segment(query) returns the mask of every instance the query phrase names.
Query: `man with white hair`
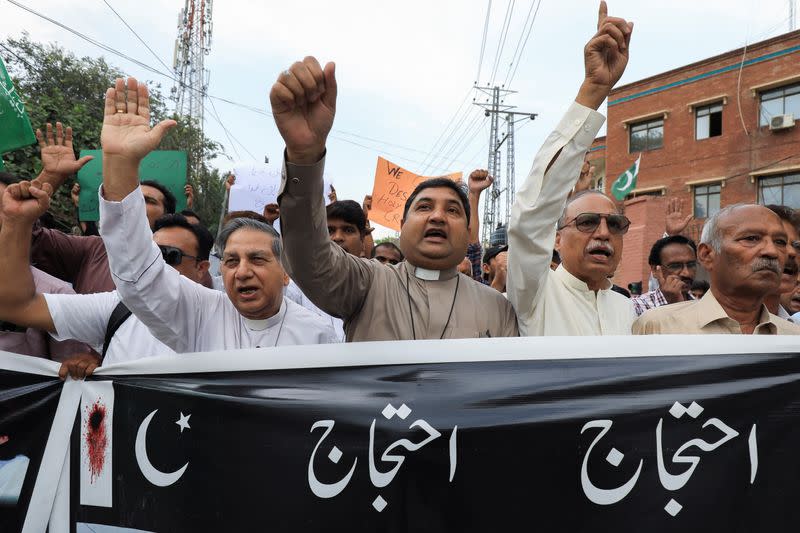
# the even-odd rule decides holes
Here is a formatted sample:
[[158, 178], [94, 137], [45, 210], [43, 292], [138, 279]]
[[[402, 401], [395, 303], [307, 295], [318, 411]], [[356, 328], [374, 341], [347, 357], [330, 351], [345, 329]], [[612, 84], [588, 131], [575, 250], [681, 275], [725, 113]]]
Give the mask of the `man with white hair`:
[[788, 237], [779, 216], [764, 206], [738, 204], [722, 209], [706, 221], [697, 253], [699, 263], [710, 273], [711, 289], [698, 301], [683, 302], [660, 307], [647, 311], [633, 324], [634, 334], [800, 334], [800, 327], [770, 313], [764, 303], [766, 296], [777, 291], [787, 257]]
[[222, 254], [221, 269], [226, 292], [209, 289], [184, 278], [166, 263], [157, 244], [153, 242], [145, 210], [145, 201], [138, 177], [140, 161], [157, 147], [166, 131], [176, 125], [175, 120], [164, 121], [151, 128], [148, 91], [145, 85], [130, 77], [126, 85], [121, 78], [106, 93], [104, 122], [101, 134], [103, 153], [103, 182], [100, 198], [100, 230], [107, 249], [111, 273], [122, 301], [156, 338], [178, 353], [225, 349], [266, 347], [337, 342], [331, 325], [309, 311], [283, 297], [283, 287], [290, 281], [281, 264], [281, 238], [271, 225], [255, 220], [240, 217], [230, 221], [219, 235], [217, 245]]

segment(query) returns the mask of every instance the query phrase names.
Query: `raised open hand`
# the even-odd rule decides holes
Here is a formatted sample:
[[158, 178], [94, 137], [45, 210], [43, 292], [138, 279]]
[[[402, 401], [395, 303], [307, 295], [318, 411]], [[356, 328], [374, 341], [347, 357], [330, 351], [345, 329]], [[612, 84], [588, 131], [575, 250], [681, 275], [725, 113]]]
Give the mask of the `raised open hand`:
[[53, 190], [50, 184], [35, 180], [31, 182], [23, 181], [8, 186], [4, 192], [2, 200], [2, 218], [4, 224], [15, 222], [31, 225], [50, 208], [50, 196]]
[[145, 84], [139, 82], [134, 78], [128, 78], [126, 87], [124, 80], [117, 78], [114, 88], [109, 88], [106, 93], [101, 141], [104, 159], [114, 158], [137, 164], [149, 153], [157, 148], [166, 132], [177, 124], [175, 120], [165, 120], [151, 128], [150, 123], [149, 92]]
[[337, 193], [334, 186], [331, 183], [330, 187], [330, 191], [327, 196], [330, 203], [331, 202], [332, 203], [337, 201], [338, 197], [337, 198]]
[[76, 160], [73, 145], [73, 132], [71, 127], [64, 128], [61, 122], [56, 122], [55, 134], [51, 123], [46, 124], [46, 135], [40, 129], [36, 129], [36, 137], [39, 144], [44, 176], [50, 182], [57, 185], [76, 173], [87, 163], [95, 157], [86, 156]]
[[364, 213], [366, 218], [369, 219], [369, 213], [372, 209], [372, 194], [367, 194], [369, 195], [365, 195], [362, 205], [362, 209]]
[[301, 61], [296, 62], [287, 70], [280, 74], [270, 93], [271, 109], [278, 129], [286, 144], [287, 158], [291, 163], [308, 164], [316, 163], [323, 155], [327, 137], [332, 127], [335, 114], [337, 91], [335, 76], [335, 65], [329, 62], [323, 70], [316, 58], [308, 56]]
[[488, 170], [482, 169], [476, 169], [471, 172], [468, 178], [468, 184], [469, 192], [471, 193], [480, 195], [481, 192], [491, 186], [493, 182], [493, 177], [489, 175]]
[[601, 0], [599, 9], [597, 31], [584, 48], [585, 78], [581, 93], [585, 101], [578, 101], [584, 105], [597, 109], [613, 87], [619, 80], [624, 72], [629, 59], [629, 46], [634, 24], [621, 18], [608, 16], [608, 9], [605, 0]]
[[225, 181], [225, 185], [226, 191], [230, 191], [231, 187], [235, 184], [235, 179], [236, 179], [234, 174], [229, 174]]
[[693, 219], [693, 215], [690, 213], [684, 216], [683, 211], [683, 200], [678, 198], [671, 198], [667, 204], [665, 220], [665, 231], [670, 236], [678, 235], [682, 233]]

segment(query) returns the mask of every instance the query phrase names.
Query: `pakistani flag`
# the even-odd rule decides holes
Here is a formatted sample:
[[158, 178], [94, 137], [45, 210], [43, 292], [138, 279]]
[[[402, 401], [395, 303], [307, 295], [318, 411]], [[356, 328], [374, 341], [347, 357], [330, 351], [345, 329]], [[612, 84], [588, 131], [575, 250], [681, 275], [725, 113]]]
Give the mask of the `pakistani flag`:
[[636, 187], [640, 163], [641, 155], [633, 165], [617, 178], [611, 187], [611, 192], [616, 198], [618, 200], [622, 201]]
[[1, 58], [0, 60], [0, 154], [12, 151], [35, 143], [36, 139], [28, 116], [25, 110], [25, 106], [15, 89]]

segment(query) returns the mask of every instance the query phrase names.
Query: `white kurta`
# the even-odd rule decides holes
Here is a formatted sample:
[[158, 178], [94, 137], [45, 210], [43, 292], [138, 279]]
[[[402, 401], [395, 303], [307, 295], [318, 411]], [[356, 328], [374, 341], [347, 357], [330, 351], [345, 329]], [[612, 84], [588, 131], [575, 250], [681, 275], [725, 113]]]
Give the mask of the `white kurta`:
[[[585, 154], [605, 120], [603, 115], [577, 103], [573, 103], [555, 130], [549, 136], [537, 154], [530, 173], [518, 192], [512, 209], [508, 232], [508, 254], [507, 295], [516, 311], [521, 335], [629, 335], [635, 316], [631, 300], [607, 288], [595, 293], [561, 266], [554, 272], [549, 267], [555, 240], [557, 221], [563, 210], [568, 194], [578, 179]], [[549, 170], [547, 165], [558, 155]]]
[[[120, 300], [117, 292], [87, 294], [43, 294], [57, 333], [51, 335], [57, 340], [75, 339], [87, 343], [99, 353], [102, 349], [110, 316]], [[103, 361], [104, 366], [145, 357], [155, 356], [174, 355], [174, 351], [154, 337], [143, 323], [131, 314], [119, 327], [112, 338]]]
[[101, 232], [108, 254], [110, 269], [119, 294], [125, 304], [148, 328], [155, 337], [178, 353], [227, 349], [330, 343], [337, 342], [333, 328], [319, 317], [284, 297], [279, 312], [266, 320], [250, 320], [240, 315], [229, 299], [226, 293], [204, 287], [184, 277], [164, 262], [158, 247], [154, 242], [145, 215], [145, 205], [141, 189], [137, 189], [120, 202], [110, 202], [102, 198], [102, 187], [100, 193], [100, 220]]

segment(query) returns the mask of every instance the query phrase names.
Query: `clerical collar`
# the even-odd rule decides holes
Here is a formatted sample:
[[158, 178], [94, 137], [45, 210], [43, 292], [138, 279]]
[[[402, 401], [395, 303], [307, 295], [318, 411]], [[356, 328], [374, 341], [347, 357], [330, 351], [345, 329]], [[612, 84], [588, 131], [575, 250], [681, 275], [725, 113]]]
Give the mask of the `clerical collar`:
[[431, 270], [409, 264], [410, 270], [415, 277], [427, 281], [437, 281], [451, 279], [457, 275], [457, 271], [456, 267], [443, 270]]
[[280, 309], [272, 316], [265, 319], [250, 319], [242, 316], [245, 326], [252, 331], [263, 331], [271, 327], [279, 324], [283, 315], [284, 309], [286, 305], [284, 300], [282, 301]]

